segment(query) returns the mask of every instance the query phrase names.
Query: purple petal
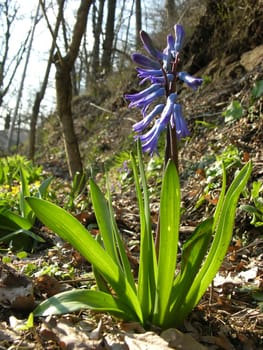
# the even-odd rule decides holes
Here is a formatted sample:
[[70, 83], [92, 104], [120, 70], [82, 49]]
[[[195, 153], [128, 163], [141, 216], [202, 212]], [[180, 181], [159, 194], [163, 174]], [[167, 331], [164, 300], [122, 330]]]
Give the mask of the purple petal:
[[145, 97], [151, 93], [159, 89], [162, 86], [159, 84], [154, 84], [152, 85], [151, 85], [147, 88], [137, 93], [131, 94], [127, 94], [126, 93], [125, 98], [133, 102], [141, 99]]
[[177, 136], [179, 140], [182, 138], [190, 135], [187, 125], [182, 113], [182, 108], [180, 104], [175, 104], [174, 107], [174, 118], [175, 119], [171, 120], [172, 127], [174, 125], [176, 126], [176, 130]]
[[179, 72], [178, 75], [179, 79], [183, 81], [191, 88], [195, 90], [202, 84], [203, 80], [204, 79], [192, 77], [191, 75], [186, 72]]
[[155, 69], [159, 69], [161, 68], [161, 64], [157, 61], [155, 61], [151, 59], [144, 55], [137, 53], [133, 53], [131, 57], [132, 57], [133, 61], [139, 65], [144, 67], [146, 68]]
[[160, 118], [160, 123], [164, 125], [166, 127], [174, 113], [174, 108], [175, 100], [177, 96], [177, 94], [176, 93], [172, 93], [167, 97], [167, 101]]
[[182, 25], [178, 24], [177, 24], [174, 26], [175, 34], [176, 37], [174, 47], [176, 52], [179, 52], [181, 50], [185, 33], [183, 28]]
[[136, 132], [141, 132], [150, 124], [154, 117], [161, 113], [164, 107], [164, 104], [158, 104], [160, 105], [156, 105], [152, 111], [139, 122], [133, 125], [133, 130]]
[[154, 76], [161, 76], [162, 74], [162, 70], [160, 69], [149, 69], [139, 68], [140, 67], [136, 68], [137, 72], [139, 73], [138, 75], [139, 77]]
[[159, 87], [156, 89], [152, 89], [152, 90], [149, 88], [144, 90], [140, 93], [139, 93], [132, 95], [126, 95], [125, 97], [131, 101], [131, 102], [128, 107], [137, 107], [142, 109], [143, 114], [144, 114], [146, 110], [153, 101], [159, 97], [164, 96], [165, 94], [165, 88], [160, 86], [159, 84], [154, 84]]
[[144, 45], [145, 50], [153, 57], [161, 61], [162, 61], [163, 57], [163, 56], [162, 52], [161, 52], [155, 48], [150, 37], [145, 31], [141, 31], [140, 34], [141, 39]]
[[153, 127], [145, 134], [141, 136], [140, 137], [142, 144], [142, 148], [143, 152], [148, 152], [152, 155], [153, 153], [157, 151], [157, 146], [159, 137], [161, 133], [164, 129], [166, 127], [160, 123], [160, 119], [157, 119]]

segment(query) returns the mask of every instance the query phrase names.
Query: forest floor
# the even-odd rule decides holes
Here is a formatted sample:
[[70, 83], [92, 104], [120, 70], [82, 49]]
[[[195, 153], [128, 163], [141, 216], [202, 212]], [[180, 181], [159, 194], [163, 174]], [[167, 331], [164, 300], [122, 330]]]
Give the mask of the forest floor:
[[[120, 322], [105, 314], [83, 311], [69, 315], [45, 317], [36, 319], [34, 327], [22, 330], [18, 327], [25, 324], [28, 313], [5, 307], [0, 309], [0, 349], [84, 349], [141, 350], [145, 349], [218, 350], [244, 350], [263, 349], [263, 228], [251, 225], [251, 217], [238, 208], [233, 238], [229, 251], [213, 283], [196, 308], [187, 319], [181, 329], [172, 329], [162, 332], [157, 329], [144, 330], [139, 324]], [[233, 79], [226, 76], [218, 81], [207, 83], [197, 92], [182, 91], [181, 96], [192, 137], [182, 145], [180, 151], [180, 168], [182, 187], [182, 205], [184, 209], [181, 225], [182, 242], [190, 234], [203, 217], [212, 212], [218, 197], [221, 176], [219, 162], [222, 158], [229, 163], [228, 176], [232, 177], [237, 169], [248, 160], [253, 161], [253, 170], [249, 183], [250, 189], [254, 181], [263, 181], [263, 97], [257, 98], [251, 105], [251, 90], [255, 81], [263, 80], [263, 68], [261, 64], [242, 77]], [[14, 256], [10, 265], [20, 272], [25, 271], [30, 264], [37, 264], [43, 273], [32, 280], [34, 287], [34, 296], [36, 303], [60, 291], [76, 287], [91, 286], [93, 282], [90, 265], [69, 245], [61, 241], [51, 232], [43, 226], [42, 231], [44, 235], [49, 237], [49, 247], [31, 255], [26, 259], [19, 260]], [[138, 266], [139, 232], [138, 212], [133, 191], [130, 185], [121, 190], [116, 182], [114, 185], [113, 202], [120, 231], [127, 239], [134, 269]], [[113, 113], [110, 120], [99, 130], [97, 125], [96, 137], [102, 156], [97, 160], [98, 170], [110, 154], [120, 149], [120, 140], [127, 138], [129, 128], [139, 116], [123, 107], [121, 116], [126, 118], [123, 124], [119, 122], [119, 115]], [[245, 110], [241, 118], [226, 121], [222, 114], [234, 99], [239, 101]], [[92, 223], [93, 217], [91, 212], [86, 211], [78, 213], [78, 218], [86, 225]], [[48, 170], [63, 175], [61, 164], [56, 159], [49, 163]], [[153, 192], [152, 219], [154, 225], [158, 212], [158, 203]], [[149, 179], [152, 189], [156, 186], [157, 178], [155, 174]], [[250, 198], [243, 196], [240, 204], [251, 202]], [[81, 125], [77, 125], [78, 132], [89, 132]], [[81, 150], [87, 152], [88, 145], [83, 145]], [[206, 191], [212, 179], [213, 188]], [[235, 114], [235, 109], [230, 116], [230, 120]]]

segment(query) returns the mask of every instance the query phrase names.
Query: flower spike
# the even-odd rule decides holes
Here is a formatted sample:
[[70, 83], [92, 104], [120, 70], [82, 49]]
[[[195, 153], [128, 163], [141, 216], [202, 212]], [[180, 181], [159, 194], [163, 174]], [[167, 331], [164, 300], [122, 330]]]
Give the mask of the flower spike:
[[[150, 56], [150, 58], [144, 55], [135, 52], [132, 56], [133, 61], [140, 66], [137, 70], [138, 76], [141, 80], [140, 85], [148, 81], [151, 85], [145, 89], [138, 93], [125, 95], [126, 99], [130, 101], [129, 107], [136, 107], [141, 109], [143, 119], [133, 125], [133, 129], [137, 134], [134, 138], [140, 138], [142, 145], [142, 150], [151, 154], [157, 152], [158, 139], [162, 131], [166, 129], [168, 125], [176, 130], [176, 134], [178, 140], [190, 134], [185, 120], [182, 113], [182, 106], [177, 102], [176, 83], [178, 78], [186, 83], [189, 87], [195, 90], [201, 85], [203, 80], [200, 78], [196, 78], [185, 72], [177, 72], [177, 68], [179, 59], [179, 53], [182, 47], [185, 34], [183, 27], [179, 24], [174, 25], [175, 37], [170, 33], [167, 37], [167, 47], [161, 52], [156, 49], [149, 35], [144, 31], [140, 31], [140, 37], [146, 51]], [[157, 106], [151, 106], [154, 101], [158, 101]], [[149, 127], [149, 131], [144, 131]]]

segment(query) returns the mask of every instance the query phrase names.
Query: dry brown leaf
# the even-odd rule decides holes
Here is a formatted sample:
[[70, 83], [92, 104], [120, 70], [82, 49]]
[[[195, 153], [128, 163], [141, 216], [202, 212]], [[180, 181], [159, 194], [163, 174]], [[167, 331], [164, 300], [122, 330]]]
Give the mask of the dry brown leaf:
[[168, 345], [168, 343], [162, 338], [156, 334], [152, 332], [145, 332], [147, 333], [139, 334], [127, 334], [124, 339], [126, 344], [128, 345], [128, 349], [131, 350], [164, 350], [171, 349]]
[[16, 270], [9, 266], [0, 262], [0, 303], [3, 307], [8, 308], [25, 311], [32, 311], [35, 305], [34, 301], [33, 286], [32, 281], [26, 276], [16, 271]]
[[161, 333], [161, 337], [166, 340], [170, 347], [170, 348], [184, 350], [188, 350], [192, 349], [197, 350], [206, 350], [206, 347], [205, 347], [195, 340], [190, 334], [184, 333], [180, 331], [177, 329], [171, 328]]

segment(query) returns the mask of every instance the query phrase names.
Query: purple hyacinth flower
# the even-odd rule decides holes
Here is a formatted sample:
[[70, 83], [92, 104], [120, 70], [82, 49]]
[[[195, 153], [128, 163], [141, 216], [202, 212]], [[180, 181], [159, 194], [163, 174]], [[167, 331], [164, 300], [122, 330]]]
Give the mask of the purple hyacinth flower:
[[161, 69], [157, 70], [151, 69], [137, 68], [138, 76], [140, 78], [142, 78], [140, 85], [142, 85], [145, 81], [150, 80], [153, 84], [154, 82], [158, 83], [158, 81], [154, 81], [154, 77], [162, 77], [163, 75]]
[[161, 69], [148, 69], [140, 68], [136, 68], [136, 69], [139, 74], [137, 75], [141, 78], [143, 78], [149, 76], [161, 76], [162, 74], [162, 73]]
[[163, 51], [163, 68], [167, 71], [169, 72], [171, 69], [171, 62], [173, 61], [174, 57], [174, 38], [170, 33], [167, 37], [167, 46]]
[[162, 52], [161, 52], [155, 48], [150, 37], [149, 36], [145, 31], [141, 31], [140, 34], [141, 41], [143, 42], [145, 50], [153, 57], [162, 62], [163, 56]]
[[178, 75], [179, 79], [183, 81], [191, 88], [195, 90], [202, 84], [203, 80], [204, 79], [194, 77], [189, 74], [186, 72], [179, 72]]
[[146, 97], [153, 92], [157, 91], [161, 86], [160, 84], [154, 84], [152, 85], [151, 85], [147, 88], [137, 93], [131, 94], [126, 94], [125, 97], [127, 99], [131, 101], [131, 102], [135, 102], [145, 97]]
[[138, 133], [142, 132], [152, 121], [155, 117], [163, 111], [165, 105], [163, 104], [159, 104], [155, 106], [153, 110], [140, 121], [133, 125], [133, 130]]
[[165, 107], [162, 112], [160, 119], [160, 123], [164, 124], [165, 128], [170, 121], [172, 116], [173, 116], [174, 112], [174, 106], [177, 95], [176, 93], [172, 93], [167, 97], [167, 101]]
[[175, 33], [175, 41], [174, 48], [176, 52], [179, 52], [181, 50], [185, 33], [183, 28], [182, 25], [178, 24], [177, 23], [174, 27]]
[[163, 85], [167, 82], [172, 82], [174, 78], [174, 75], [172, 74], [166, 74], [166, 77], [162, 76], [158, 77], [153, 77], [155, 76], [148, 78], [152, 83], [156, 83], [163, 84]]
[[176, 125], [176, 130], [177, 136], [179, 140], [190, 135], [190, 133], [185, 120], [182, 113], [182, 108], [180, 104], [174, 104], [174, 112], [173, 119], [171, 119], [171, 122], [172, 126]]
[[[178, 72], [177, 68], [179, 60], [179, 52], [182, 47], [185, 34], [183, 27], [179, 24], [174, 26], [175, 34], [175, 38], [171, 33], [167, 37], [167, 47], [161, 52], [155, 48], [151, 39], [147, 33], [143, 31], [139, 33], [145, 49], [150, 57], [138, 53], [132, 54], [132, 60], [140, 66], [137, 70], [141, 85], [146, 81], [150, 81], [151, 86], [138, 93], [128, 95], [124, 96], [130, 101], [129, 107], [135, 107], [140, 108], [143, 116], [142, 120], [133, 125], [133, 129], [137, 134], [136, 138], [140, 138], [142, 143], [142, 149], [152, 154], [157, 151], [157, 144], [160, 133], [170, 124], [171, 127], [176, 129], [177, 138], [180, 139], [190, 134], [185, 120], [182, 113], [181, 105], [176, 103], [177, 93], [176, 95], [177, 79], [180, 79], [190, 87], [195, 90], [200, 86], [203, 80], [199, 78], [196, 78], [185, 72]], [[158, 118], [148, 132], [141, 135], [153, 122], [157, 118]], [[161, 96], [167, 102], [161, 105], [158, 101]], [[155, 107], [151, 105], [154, 101], [158, 103]]]
[[143, 110], [143, 114], [152, 102], [159, 97], [164, 96], [165, 92], [165, 88], [161, 86], [163, 85], [158, 84], [154, 84], [152, 85], [146, 89], [138, 93], [125, 95], [126, 99], [130, 100], [131, 102], [128, 107], [137, 107], [142, 109]]
[[153, 69], [159, 69], [161, 68], [161, 64], [157, 61], [155, 61], [151, 59], [144, 55], [137, 53], [133, 53], [131, 57], [134, 62], [143, 67]]
[[139, 136], [139, 137], [141, 140], [142, 144], [142, 148], [143, 152], [149, 152], [152, 156], [153, 154], [153, 153], [157, 152], [157, 146], [159, 137], [161, 133], [165, 128], [165, 125], [161, 123], [160, 124], [160, 119], [157, 119], [154, 125], [146, 134]]

